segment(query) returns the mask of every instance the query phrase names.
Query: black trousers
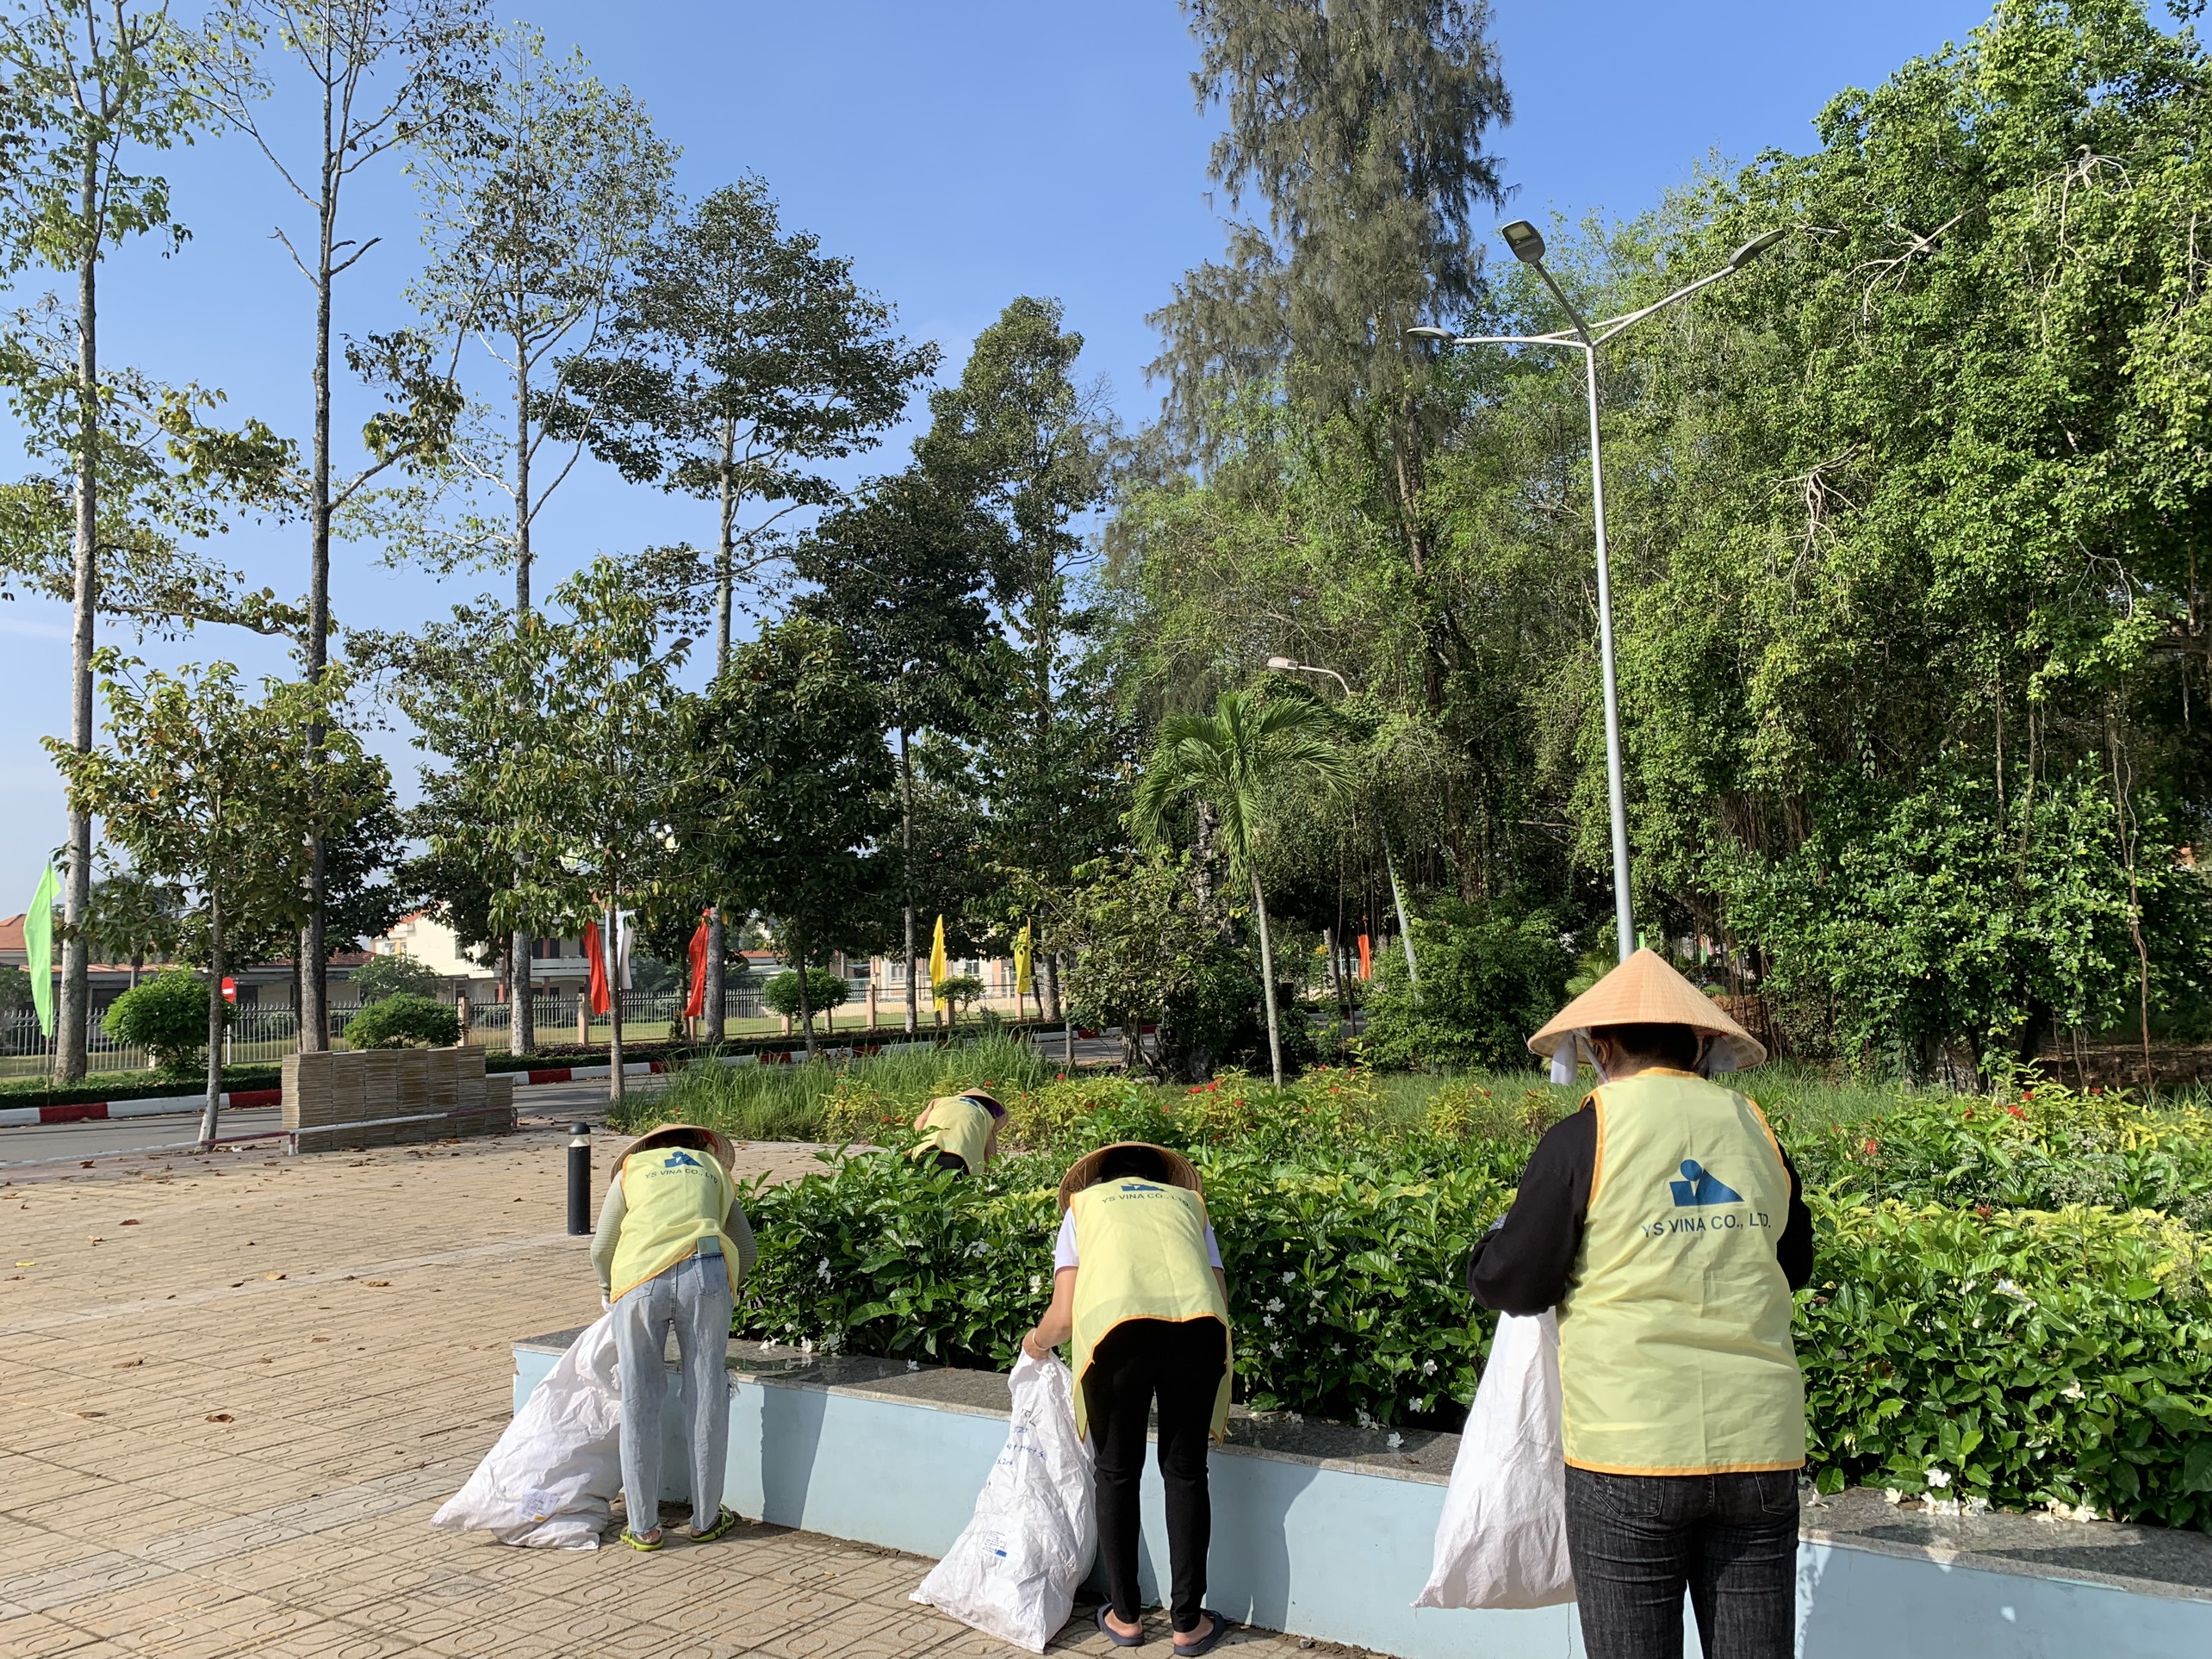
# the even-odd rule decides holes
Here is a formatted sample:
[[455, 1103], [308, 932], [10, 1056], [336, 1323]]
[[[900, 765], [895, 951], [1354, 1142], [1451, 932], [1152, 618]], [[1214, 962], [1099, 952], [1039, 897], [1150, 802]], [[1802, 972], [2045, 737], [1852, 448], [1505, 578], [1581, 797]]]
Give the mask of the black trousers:
[[1097, 1345], [1084, 1381], [1089, 1434], [1094, 1450], [1101, 1554], [1115, 1616], [1131, 1623], [1141, 1615], [1137, 1566], [1140, 1536], [1139, 1493], [1151, 1413], [1158, 1406], [1158, 1462], [1165, 1489], [1167, 1542], [1171, 1573], [1171, 1619], [1177, 1633], [1194, 1631], [1202, 1616], [1211, 1524], [1207, 1458], [1212, 1415], [1227, 1358], [1226, 1332], [1216, 1319], [1205, 1318], [1189, 1321], [1130, 1320], [1118, 1326]]
[[1681, 1605], [1687, 1588], [1706, 1659], [1788, 1659], [1794, 1649], [1796, 1565], [1799, 1514], [1797, 1469], [1681, 1476], [1606, 1475], [1569, 1466], [1566, 1470], [1566, 1523], [1581, 1628], [1589, 1659], [1679, 1659], [1683, 1651]]

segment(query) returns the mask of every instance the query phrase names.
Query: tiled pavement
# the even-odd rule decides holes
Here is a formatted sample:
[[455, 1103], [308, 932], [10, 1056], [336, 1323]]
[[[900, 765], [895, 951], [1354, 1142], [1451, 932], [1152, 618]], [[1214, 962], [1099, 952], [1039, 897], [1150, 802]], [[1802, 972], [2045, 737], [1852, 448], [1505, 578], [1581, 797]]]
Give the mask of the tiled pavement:
[[[539, 1131], [484, 1143], [289, 1159], [263, 1153], [103, 1164], [0, 1184], [0, 1655], [332, 1656], [834, 1656], [873, 1659], [1016, 1652], [905, 1600], [926, 1563], [886, 1551], [755, 1525], [710, 1547], [674, 1545], [657, 1555], [516, 1550], [431, 1529], [427, 1518], [496, 1438], [508, 1414], [512, 1337], [579, 1324], [597, 1311], [584, 1243], [564, 1236], [563, 1135]], [[1221, 1650], [1256, 1659], [1317, 1650], [1252, 1632]], [[1061, 1650], [1109, 1652], [1082, 1609]], [[746, 1154], [752, 1169], [803, 1168], [805, 1154], [776, 1148]]]

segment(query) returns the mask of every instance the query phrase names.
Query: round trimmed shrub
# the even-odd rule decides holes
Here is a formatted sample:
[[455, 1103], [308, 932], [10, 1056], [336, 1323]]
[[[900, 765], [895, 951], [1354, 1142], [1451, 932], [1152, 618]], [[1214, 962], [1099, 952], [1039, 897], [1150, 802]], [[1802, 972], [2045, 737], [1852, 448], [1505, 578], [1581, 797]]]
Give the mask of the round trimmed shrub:
[[[209, 991], [205, 982], [186, 969], [174, 969], [162, 973], [123, 993], [109, 1007], [101, 1022], [103, 1032], [116, 1041], [147, 1051], [165, 1075], [182, 1079], [203, 1069], [207, 1047]], [[227, 1024], [233, 1011], [226, 1004], [223, 1016]]]
[[341, 1034], [350, 1046], [359, 1049], [414, 1047], [451, 1047], [461, 1040], [457, 1010], [450, 1004], [419, 994], [401, 993], [388, 996], [360, 1010]]
[[[808, 1001], [816, 1014], [842, 1005], [850, 995], [850, 981], [823, 968], [810, 967], [806, 970]], [[761, 988], [761, 1000], [774, 1013], [795, 1018], [800, 1015], [799, 983], [797, 970], [787, 970], [767, 978]]]

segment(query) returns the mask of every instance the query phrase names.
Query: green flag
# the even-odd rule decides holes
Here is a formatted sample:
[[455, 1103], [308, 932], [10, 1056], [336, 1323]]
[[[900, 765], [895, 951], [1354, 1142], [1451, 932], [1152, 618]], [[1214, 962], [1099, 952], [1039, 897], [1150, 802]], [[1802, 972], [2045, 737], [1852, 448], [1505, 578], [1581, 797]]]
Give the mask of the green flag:
[[58, 889], [55, 873], [50, 863], [44, 870], [23, 922], [27, 971], [30, 978], [33, 1002], [43, 1037], [52, 1038], [54, 1028], [53, 967], [53, 909]]

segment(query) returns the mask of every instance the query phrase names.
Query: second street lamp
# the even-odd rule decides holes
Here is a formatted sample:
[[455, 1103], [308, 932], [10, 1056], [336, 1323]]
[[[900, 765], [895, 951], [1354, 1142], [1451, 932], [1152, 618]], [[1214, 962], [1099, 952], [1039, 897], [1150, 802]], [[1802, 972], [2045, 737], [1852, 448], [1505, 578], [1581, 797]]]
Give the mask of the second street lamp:
[[1500, 233], [1516, 258], [1533, 268], [1573, 325], [1571, 328], [1538, 336], [1461, 336], [1432, 326], [1406, 329], [1407, 335], [1457, 346], [1486, 344], [1540, 345], [1580, 350], [1585, 357], [1603, 699], [1619, 959], [1625, 961], [1637, 947], [1633, 916], [1609, 569], [1609, 547], [1604, 502], [1597, 347], [1643, 319], [1732, 274], [1786, 237], [1786, 228], [1771, 229], [1742, 245], [1723, 268], [1679, 288], [1649, 306], [1592, 324], [1588, 323], [1543, 263], [1546, 245], [1534, 224], [1521, 220], [1504, 227]]

